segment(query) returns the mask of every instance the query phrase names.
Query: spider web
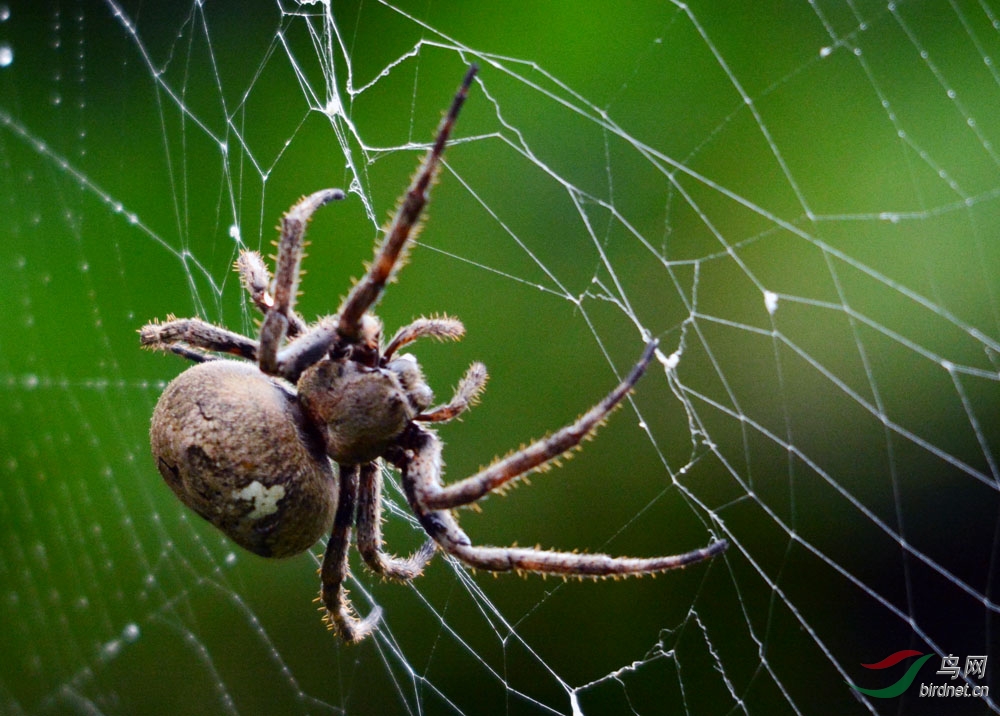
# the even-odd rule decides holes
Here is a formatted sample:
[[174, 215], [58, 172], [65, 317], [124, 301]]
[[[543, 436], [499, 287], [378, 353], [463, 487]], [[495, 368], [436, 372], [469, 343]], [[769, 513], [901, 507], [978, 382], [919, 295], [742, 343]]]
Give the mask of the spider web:
[[[0, 710], [9, 713], [941, 713], [1000, 711], [995, 694], [945, 699], [919, 695], [924, 684], [996, 688], [998, 520], [1000, 135], [1000, 17], [991, 3], [755, 3], [722, 11], [716, 3], [575, 4], [571, 12], [529, 3], [213, 3], [67, 2], [0, 4], [0, 259], [5, 327], [0, 343], [0, 603]], [[440, 556], [413, 585], [383, 584], [352, 559], [351, 597], [361, 612], [383, 607], [382, 628], [361, 646], [344, 646], [324, 630], [313, 607], [319, 551], [275, 563], [239, 551], [169, 495], [148, 456], [148, 420], [163, 385], [185, 367], [178, 359], [140, 352], [135, 329], [154, 317], [191, 314], [252, 334], [256, 320], [230, 267], [240, 248], [268, 249], [278, 216], [302, 193], [342, 185], [350, 198], [314, 217], [300, 309], [309, 318], [334, 310], [364, 261], [469, 62], [481, 64], [412, 260], [378, 306], [390, 331], [424, 313], [459, 315], [469, 330], [461, 344], [416, 346], [432, 386], [444, 397], [472, 359], [486, 362], [493, 377], [482, 405], [442, 432], [451, 480], [572, 419], [611, 388], [655, 335], [662, 351], [628, 403], [570, 463], [460, 516], [473, 540], [645, 555], [683, 552], [724, 536], [732, 545], [721, 558], [653, 579], [580, 583], [473, 573]], [[387, 543], [402, 554], [422, 539], [393, 482], [388, 489]], [[859, 692], [898, 684], [910, 662], [875, 671], [865, 667], [904, 649], [932, 655], [908, 688], [892, 699]], [[975, 655], [988, 657], [982, 674], [936, 674], [951, 655], [962, 668]]]

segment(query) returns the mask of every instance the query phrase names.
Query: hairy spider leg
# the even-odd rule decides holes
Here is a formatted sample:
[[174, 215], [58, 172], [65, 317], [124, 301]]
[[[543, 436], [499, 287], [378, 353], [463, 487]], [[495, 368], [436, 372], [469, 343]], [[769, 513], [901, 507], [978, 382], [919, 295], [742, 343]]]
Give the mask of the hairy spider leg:
[[485, 387], [488, 376], [485, 365], [479, 362], [474, 362], [468, 369], [456, 388], [450, 402], [444, 405], [432, 409], [415, 416], [414, 420], [424, 422], [444, 422], [452, 420], [478, 402], [479, 398]]
[[[242, 250], [233, 266], [240, 275], [242, 284], [250, 296], [256, 308], [265, 316], [274, 304], [274, 299], [269, 290], [271, 276], [259, 252], [248, 250]], [[307, 324], [298, 313], [290, 309], [288, 313], [288, 326], [287, 333], [288, 337], [293, 337], [305, 331]]]
[[454, 483], [443, 485], [433, 482], [418, 488], [418, 497], [424, 508], [429, 510], [450, 509], [471, 503], [496, 489], [534, 469], [541, 467], [579, 445], [582, 440], [596, 430], [629, 392], [643, 374], [653, 356], [658, 342], [654, 339], [647, 344], [642, 355], [627, 377], [603, 399], [571, 424], [514, 452], [505, 458], [494, 463], [474, 475]]
[[408, 325], [398, 330], [383, 351], [383, 361], [388, 362], [396, 351], [422, 337], [430, 337], [440, 341], [449, 340], [458, 340], [464, 336], [465, 332], [464, 326], [458, 319], [446, 316], [430, 317], [420, 317]]
[[449, 509], [471, 503], [515, 478], [556, 458], [577, 445], [596, 428], [628, 393], [644, 372], [658, 345], [655, 340], [648, 343], [639, 361], [624, 381], [599, 403], [572, 424], [541, 440], [537, 441], [473, 476], [447, 486], [441, 484], [441, 443], [436, 434], [414, 424], [405, 439], [406, 447], [398, 461], [403, 472], [403, 487], [411, 507], [425, 529], [445, 551], [471, 566], [492, 571], [525, 571], [584, 577], [623, 576], [667, 571], [710, 558], [724, 551], [729, 544], [721, 539], [706, 547], [678, 555], [648, 558], [614, 557], [603, 554], [580, 554], [527, 548], [474, 546]]
[[357, 465], [339, 465], [339, 499], [333, 525], [320, 570], [321, 586], [320, 598], [326, 613], [324, 617], [331, 629], [348, 642], [359, 642], [374, 630], [381, 616], [381, 609], [376, 605], [367, 617], [360, 619], [356, 616], [343, 585], [349, 572], [348, 555], [352, 525], [358, 493], [359, 470]]
[[597, 553], [564, 552], [531, 548], [474, 545], [459, 525], [453, 512], [446, 510], [427, 510], [416, 501], [416, 485], [434, 480], [439, 468], [441, 444], [435, 434], [418, 427], [419, 437], [415, 437], [415, 444], [421, 444], [404, 471], [404, 484], [411, 506], [424, 528], [445, 551], [471, 567], [496, 572], [514, 571], [561, 575], [567, 577], [600, 577], [631, 576], [669, 571], [711, 558], [723, 552], [728, 546], [727, 540], [719, 540], [705, 547], [677, 555], [646, 558], [618, 557]]
[[391, 579], [407, 581], [419, 576], [436, 551], [436, 542], [429, 540], [413, 554], [403, 559], [389, 554], [384, 551], [381, 529], [381, 498], [382, 482], [381, 469], [378, 463], [370, 462], [361, 466], [356, 519], [358, 549], [367, 565], [376, 573]]
[[[152, 350], [169, 350], [180, 356], [199, 362], [204, 360], [198, 350], [231, 354], [251, 360], [257, 360], [258, 343], [254, 340], [197, 318], [178, 319], [169, 315], [167, 320], [161, 323], [156, 321], [150, 322], [140, 329], [140, 343], [142, 347]], [[182, 343], [196, 350], [183, 350], [176, 347], [177, 343]]]
[[308, 221], [316, 210], [330, 201], [344, 199], [344, 191], [337, 189], [324, 189], [302, 198], [282, 217], [280, 238], [278, 246], [274, 284], [273, 305], [268, 308], [260, 332], [260, 347], [258, 353], [258, 361], [261, 371], [272, 375], [278, 373], [277, 354], [288, 329], [290, 315], [293, 311], [300, 273], [300, 265], [303, 247], [303, 238]]
[[474, 63], [469, 68], [447, 112], [439, 125], [434, 143], [425, 157], [412, 182], [404, 195], [366, 276], [354, 286], [338, 313], [340, 318], [338, 329], [340, 335], [349, 341], [357, 341], [361, 334], [361, 320], [366, 311], [377, 301], [387, 283], [391, 280], [410, 237], [428, 200], [429, 189], [440, 167], [440, 161], [455, 122], [465, 100], [470, 86], [478, 70]]
[[[310, 348], [319, 338], [305, 332], [306, 323], [292, 310], [298, 281], [304, 231], [310, 217], [321, 206], [331, 201], [345, 198], [340, 189], [325, 189], [302, 198], [283, 216], [279, 243], [274, 297], [266, 291], [270, 276], [259, 253], [242, 251], [236, 263], [243, 284], [255, 304], [265, 315], [260, 342], [196, 318], [177, 319], [173, 317], [162, 323], [153, 321], [139, 330], [141, 346], [155, 350], [169, 350], [180, 356], [196, 362], [203, 362], [208, 359], [201, 351], [227, 353], [257, 362], [263, 371], [272, 375], [281, 373], [278, 350], [286, 334], [310, 338], [286, 358], [293, 361], [297, 370], [303, 354], [311, 356], [315, 351]], [[324, 336], [335, 329], [331, 326], [322, 326]], [[194, 350], [177, 347], [176, 343], [182, 343]]]

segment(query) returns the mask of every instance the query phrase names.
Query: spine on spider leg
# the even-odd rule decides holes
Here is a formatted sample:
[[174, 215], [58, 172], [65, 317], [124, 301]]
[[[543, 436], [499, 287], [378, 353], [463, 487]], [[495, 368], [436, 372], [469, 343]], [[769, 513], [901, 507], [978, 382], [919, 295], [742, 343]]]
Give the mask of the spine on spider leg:
[[469, 88], [478, 70], [477, 65], [471, 64], [448, 110], [439, 125], [434, 143], [422, 162], [404, 196], [386, 232], [386, 237], [377, 249], [375, 258], [368, 271], [367, 276], [354, 287], [339, 311], [340, 319], [339, 332], [345, 337], [358, 338], [361, 317], [375, 301], [403, 261], [408, 240], [415, 236], [419, 219], [428, 200], [428, 192], [437, 172], [453, 127], [467, 96]]

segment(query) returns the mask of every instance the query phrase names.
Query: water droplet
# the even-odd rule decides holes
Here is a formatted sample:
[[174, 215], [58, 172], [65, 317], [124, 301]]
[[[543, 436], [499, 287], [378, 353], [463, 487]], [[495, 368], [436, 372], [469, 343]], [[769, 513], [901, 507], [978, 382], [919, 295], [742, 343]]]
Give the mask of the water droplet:
[[124, 640], [129, 643], [135, 642], [140, 637], [140, 628], [134, 623], [130, 623], [125, 626], [122, 635]]
[[14, 56], [13, 51], [10, 45], [6, 43], [0, 43], [0, 67], [6, 67], [12, 64]]

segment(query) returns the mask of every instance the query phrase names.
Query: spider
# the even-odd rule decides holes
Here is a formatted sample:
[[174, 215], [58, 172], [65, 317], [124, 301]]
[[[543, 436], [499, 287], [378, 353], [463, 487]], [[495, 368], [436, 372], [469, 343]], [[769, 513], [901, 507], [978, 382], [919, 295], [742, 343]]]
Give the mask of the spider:
[[[304, 552], [329, 532], [320, 571], [322, 611], [329, 627], [347, 642], [358, 642], [375, 629], [382, 611], [377, 606], [363, 619], [354, 611], [344, 587], [352, 528], [363, 560], [374, 572], [396, 581], [417, 578], [438, 548], [476, 569], [584, 577], [623, 576], [662, 572], [713, 557], [728, 547], [725, 540], [676, 556], [635, 558], [513, 547], [476, 546], [461, 528], [453, 509], [474, 503], [528, 472], [545, 467], [589, 436], [633, 388], [655, 353], [656, 340], [649, 342], [636, 366], [613, 391], [573, 423], [508, 455], [472, 476], [451, 484], [442, 483], [441, 442], [429, 425], [454, 419], [476, 402], [488, 379], [484, 365], [474, 362], [459, 383], [450, 402], [436, 407], [415, 357], [398, 351], [419, 338], [458, 340], [464, 333], [462, 322], [447, 316], [418, 318], [382, 345], [382, 323], [370, 310], [404, 260], [453, 127], [478, 69], [472, 64], [437, 130], [436, 138], [410, 184], [364, 278], [355, 285], [336, 313], [309, 324], [294, 310], [306, 224], [317, 208], [346, 196], [335, 188], [302, 197], [282, 218], [273, 282], [260, 254], [244, 250], [234, 265], [263, 320], [257, 341], [194, 317], [150, 322], [139, 331], [144, 348], [172, 352], [196, 363], [167, 385], [152, 415], [150, 443], [159, 472], [181, 501], [248, 550], [265, 557], [285, 557]], [[407, 502], [430, 540], [409, 557], [397, 557], [384, 552], [381, 531], [382, 462], [398, 467]], [[230, 354], [244, 360], [228, 359], [216, 354]]]

